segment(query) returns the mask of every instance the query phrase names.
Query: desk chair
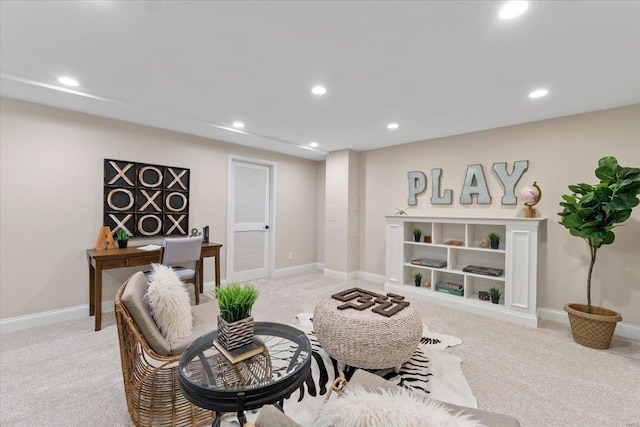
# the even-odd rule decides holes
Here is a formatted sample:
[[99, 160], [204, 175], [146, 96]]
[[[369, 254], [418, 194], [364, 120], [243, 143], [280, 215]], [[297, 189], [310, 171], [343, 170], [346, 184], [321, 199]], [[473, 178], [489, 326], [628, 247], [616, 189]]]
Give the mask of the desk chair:
[[[164, 238], [161, 259], [161, 264], [169, 266], [174, 270], [182, 282], [194, 284], [195, 305], [199, 305], [200, 284], [202, 280], [198, 273], [201, 260], [201, 254], [203, 237], [186, 237], [182, 238]], [[144, 272], [148, 280], [152, 279], [152, 272]], [[184, 265], [192, 264], [195, 263], [194, 269], [184, 267]]]

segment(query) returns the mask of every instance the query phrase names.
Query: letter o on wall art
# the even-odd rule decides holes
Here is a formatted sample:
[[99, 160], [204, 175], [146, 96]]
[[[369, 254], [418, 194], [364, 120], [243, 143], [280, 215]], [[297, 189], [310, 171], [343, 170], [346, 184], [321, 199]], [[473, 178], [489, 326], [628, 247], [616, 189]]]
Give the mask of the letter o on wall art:
[[143, 237], [166, 236], [183, 236], [188, 234], [190, 169], [185, 168], [164, 166], [109, 159], [104, 159], [104, 225], [109, 226], [112, 233], [122, 227], [130, 236]]

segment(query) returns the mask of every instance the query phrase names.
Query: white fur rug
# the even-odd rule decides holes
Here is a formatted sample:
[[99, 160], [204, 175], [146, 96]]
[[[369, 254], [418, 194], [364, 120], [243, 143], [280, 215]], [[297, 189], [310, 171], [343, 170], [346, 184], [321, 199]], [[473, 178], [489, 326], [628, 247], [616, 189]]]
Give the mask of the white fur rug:
[[[398, 374], [389, 369], [374, 372], [397, 385], [402, 385], [420, 394], [441, 401], [477, 409], [477, 403], [465, 378], [461, 368], [461, 359], [444, 351], [449, 347], [461, 344], [461, 340], [452, 336], [433, 333], [424, 325], [422, 339], [412, 358], [404, 364]], [[283, 407], [286, 414], [305, 427], [312, 424], [322, 405], [328, 389], [337, 374], [349, 379], [355, 368], [347, 367], [344, 372], [338, 371], [337, 364], [320, 346], [313, 331], [312, 314], [308, 313], [297, 314], [299, 323], [297, 327], [304, 331], [310, 339], [314, 354], [312, 361], [312, 385], [306, 383], [285, 400]], [[223, 422], [223, 427], [239, 425], [236, 418], [232, 416]], [[246, 414], [251, 423], [257, 416], [257, 412]]]
[[411, 427], [485, 427], [480, 423], [476, 421], [469, 415], [452, 413], [439, 402], [433, 399], [426, 399], [406, 388], [399, 388], [395, 390], [379, 390], [376, 394], [356, 385], [349, 385], [341, 396], [332, 397], [322, 405], [318, 416], [313, 423], [314, 427], [344, 426], [361, 427], [388, 427], [392, 426]]

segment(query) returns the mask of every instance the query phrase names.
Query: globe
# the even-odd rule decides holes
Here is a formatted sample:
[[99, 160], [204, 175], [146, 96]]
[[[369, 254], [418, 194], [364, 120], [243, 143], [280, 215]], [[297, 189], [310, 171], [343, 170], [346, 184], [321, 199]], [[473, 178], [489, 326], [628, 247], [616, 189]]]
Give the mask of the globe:
[[524, 187], [520, 190], [519, 197], [524, 203], [527, 206], [532, 206], [536, 204], [540, 201], [541, 192], [540, 189], [536, 183], [532, 184], [534, 185]]

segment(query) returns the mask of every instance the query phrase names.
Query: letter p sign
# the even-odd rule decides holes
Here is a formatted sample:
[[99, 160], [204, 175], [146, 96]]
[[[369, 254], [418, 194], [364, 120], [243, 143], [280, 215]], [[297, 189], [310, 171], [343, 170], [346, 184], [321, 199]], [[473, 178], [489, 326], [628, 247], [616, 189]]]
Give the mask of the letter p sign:
[[417, 205], [416, 196], [424, 192], [426, 188], [427, 180], [426, 176], [423, 172], [417, 171], [409, 171], [408, 174], [408, 182], [409, 190], [408, 205], [413, 206]]

